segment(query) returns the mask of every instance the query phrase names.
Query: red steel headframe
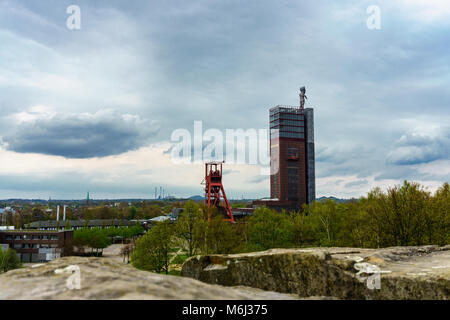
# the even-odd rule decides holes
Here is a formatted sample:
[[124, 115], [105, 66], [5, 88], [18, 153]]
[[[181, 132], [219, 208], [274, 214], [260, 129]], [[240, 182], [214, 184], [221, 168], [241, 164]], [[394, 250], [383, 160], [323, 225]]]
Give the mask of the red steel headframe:
[[[234, 218], [228, 201], [225, 192], [222, 182], [222, 166], [224, 161], [220, 162], [209, 162], [205, 163], [205, 202], [208, 208], [208, 210], [212, 207], [217, 207], [219, 211], [225, 212], [227, 216], [226, 221], [234, 222]], [[208, 217], [210, 220], [210, 210], [208, 213]]]

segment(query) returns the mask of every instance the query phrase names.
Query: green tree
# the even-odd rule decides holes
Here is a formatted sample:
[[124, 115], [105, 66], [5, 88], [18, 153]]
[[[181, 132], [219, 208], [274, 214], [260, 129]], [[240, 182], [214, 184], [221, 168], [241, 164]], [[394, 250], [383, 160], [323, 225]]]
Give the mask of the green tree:
[[132, 206], [131, 208], [130, 206], [128, 219], [132, 220], [136, 218], [137, 211], [136, 207]]
[[288, 247], [292, 238], [292, 224], [285, 212], [277, 213], [267, 208], [257, 208], [254, 213], [254, 214], [248, 221], [249, 242], [251, 246], [258, 250], [262, 249], [264, 250], [277, 247]]
[[340, 227], [341, 218], [345, 209], [344, 205], [338, 205], [334, 200], [328, 199], [323, 202], [314, 202], [311, 207], [308, 214], [310, 215], [311, 221], [312, 226], [321, 246], [332, 246], [336, 245], [337, 238]]
[[100, 249], [103, 253], [103, 249], [107, 247], [111, 244], [110, 239], [107, 235], [104, 229], [98, 228], [96, 228], [88, 231], [88, 245], [93, 249], [91, 250], [96, 249], [97, 254], [99, 250]]
[[202, 232], [199, 232], [199, 229], [204, 222], [205, 218], [203, 213], [199, 205], [194, 202], [195, 201], [189, 200], [184, 207], [184, 211], [180, 213], [178, 218], [175, 224], [175, 231], [177, 236], [180, 240], [182, 246], [186, 246], [188, 251], [189, 256], [192, 256], [196, 251], [200, 249], [203, 238], [202, 237]]
[[173, 226], [168, 222], [160, 222], [154, 226], [143, 236], [136, 241], [136, 246], [131, 256], [132, 265], [139, 269], [157, 272], [158, 273], [164, 272], [168, 274], [170, 255], [170, 250], [172, 247], [174, 239], [174, 233]]
[[349, 247], [371, 247], [375, 242], [374, 234], [368, 225], [369, 217], [363, 206], [359, 201], [353, 201], [340, 205], [345, 208], [343, 215], [341, 218], [341, 222], [336, 243], [338, 246]]
[[429, 194], [418, 184], [405, 181], [402, 186], [396, 186], [388, 189], [386, 195], [377, 187], [369, 193], [366, 202], [367, 208], [370, 218], [369, 224], [376, 235], [377, 239], [377, 246], [397, 246], [418, 245], [422, 244], [426, 233], [428, 202]]
[[449, 183], [444, 183], [435, 193], [430, 200], [430, 206], [425, 219], [427, 244], [434, 244], [445, 245], [450, 243], [450, 187]]
[[214, 217], [208, 223], [205, 219], [203, 225], [199, 225], [199, 227], [196, 231], [197, 234], [203, 235], [206, 230], [205, 238], [206, 244], [204, 247], [206, 251], [205, 253], [210, 253], [225, 254], [237, 252], [239, 247], [242, 242], [242, 238], [238, 231], [236, 224], [232, 224], [229, 222], [224, 220], [223, 216], [218, 215]]
[[311, 217], [307, 215], [305, 211], [301, 212], [302, 211], [294, 211], [290, 213], [290, 217], [292, 225], [292, 236], [291, 240], [293, 245], [299, 247], [308, 244], [314, 244], [315, 239], [314, 234], [311, 223]]
[[78, 251], [83, 252], [85, 251], [85, 246], [86, 248], [89, 244], [89, 231], [91, 231], [87, 228], [82, 228], [74, 231], [73, 242], [73, 246], [77, 248]]
[[18, 256], [16, 251], [11, 248], [10, 248], [5, 252], [2, 251], [1, 246], [0, 248], [0, 269], [4, 272], [6, 272], [10, 270], [20, 268], [22, 264]]

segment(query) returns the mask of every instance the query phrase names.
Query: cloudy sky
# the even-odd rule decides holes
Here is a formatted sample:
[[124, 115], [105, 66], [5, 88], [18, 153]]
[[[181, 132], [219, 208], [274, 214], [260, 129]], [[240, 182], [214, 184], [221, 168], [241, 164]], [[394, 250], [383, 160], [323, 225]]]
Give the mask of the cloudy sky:
[[[307, 86], [307, 106], [315, 108], [316, 168], [317, 196], [358, 197], [376, 186], [387, 187], [406, 179], [420, 182], [432, 191], [450, 178], [450, 4], [445, 0], [302, 1], [298, 0], [163, 0], [141, 1], [107, 0], [89, 1], [64, 0], [20, 1], [0, 0], [0, 199], [17, 197], [81, 199], [89, 189], [94, 198], [154, 197], [154, 187], [164, 186], [167, 195], [182, 196], [201, 194], [202, 164], [174, 164], [171, 158], [171, 134], [175, 129], [183, 128], [193, 132], [194, 120], [203, 120], [203, 129], [265, 129], [268, 125], [268, 108], [279, 104], [298, 105], [298, 86]], [[235, 198], [265, 197], [269, 195], [268, 177], [260, 176], [259, 165], [228, 165], [224, 181], [228, 197]], [[81, 30], [71, 30], [66, 27], [67, 9], [72, 4], [81, 8]], [[372, 30], [367, 27], [367, 7], [377, 4], [381, 13], [381, 30]]]

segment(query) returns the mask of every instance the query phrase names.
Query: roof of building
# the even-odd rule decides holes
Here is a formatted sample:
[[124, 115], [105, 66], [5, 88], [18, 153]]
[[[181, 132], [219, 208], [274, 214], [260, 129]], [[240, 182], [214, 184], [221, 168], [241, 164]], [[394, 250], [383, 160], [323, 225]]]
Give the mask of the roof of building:
[[[86, 226], [86, 220], [81, 219], [79, 220], [65, 220], [57, 221], [53, 220], [45, 221], [39, 221], [33, 222], [27, 225], [25, 225], [29, 228], [55, 228], [59, 226], [64, 226], [68, 223], [70, 227], [82, 227]], [[113, 226], [125, 226], [136, 225], [137, 221], [133, 221], [122, 219], [97, 219], [93, 220], [87, 220], [87, 226], [98, 226], [98, 227], [115, 225]]]
[[0, 230], [0, 233], [52, 233], [69, 232], [73, 232], [73, 230], [44, 230], [26, 229], [16, 229], [14, 230]]
[[0, 214], [6, 213], [8, 212], [15, 213], [15, 210], [14, 209], [10, 207], [5, 207], [7, 208], [0, 208]]
[[166, 216], [160, 216], [153, 218], [148, 221], [155, 222], [162, 222], [170, 219], [170, 217]]

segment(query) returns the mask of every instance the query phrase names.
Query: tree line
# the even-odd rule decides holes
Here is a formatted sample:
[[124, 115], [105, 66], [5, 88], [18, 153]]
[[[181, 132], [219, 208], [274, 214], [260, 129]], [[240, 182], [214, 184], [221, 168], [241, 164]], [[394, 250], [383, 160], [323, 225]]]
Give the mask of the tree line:
[[[122, 242], [126, 242], [129, 239], [134, 239], [143, 233], [144, 229], [138, 224], [132, 227], [106, 228], [81, 228], [74, 231], [73, 244], [75, 254], [87, 254], [97, 255], [102, 254], [104, 248], [105, 248], [112, 244], [115, 237], [122, 237]], [[91, 252], [86, 252], [89, 248]]]
[[[77, 208], [67, 207], [66, 216], [66, 220], [75, 220], [82, 219], [86, 220], [105, 219], [150, 219], [171, 211], [173, 207], [181, 205], [180, 203], [173, 203], [157, 202], [159, 203], [148, 202], [136, 203], [132, 206], [128, 206], [128, 203], [122, 202], [116, 207], [111, 207], [107, 205], [88, 207], [83, 207]], [[23, 228], [27, 224], [37, 221], [55, 221], [57, 216], [56, 206], [54, 204], [51, 213], [46, 212], [46, 206], [25, 206], [22, 208], [17, 208], [15, 214], [9, 213], [5, 213], [5, 223], [9, 226], [13, 226], [17, 229]], [[60, 220], [62, 217], [62, 207], [61, 205]]]
[[365, 196], [357, 200], [341, 203], [328, 199], [322, 202], [316, 202], [304, 206], [302, 210], [289, 212], [276, 212], [265, 207], [257, 208], [253, 215], [234, 224], [223, 221], [223, 217], [216, 215], [211, 221], [207, 220], [207, 211], [204, 205], [190, 201], [185, 204], [184, 210], [174, 224], [167, 222], [159, 223], [148, 231], [144, 236], [137, 240], [135, 249], [131, 254], [131, 262], [137, 268], [159, 272], [168, 272], [168, 260], [171, 247], [184, 247], [188, 254], [238, 253], [280, 248], [323, 246], [334, 246], [372, 248], [434, 244], [439, 245], [450, 244], [450, 188], [448, 183], [444, 183], [433, 195], [419, 184], [405, 181], [402, 185], [398, 185], [383, 191], [379, 188], [373, 189]]

